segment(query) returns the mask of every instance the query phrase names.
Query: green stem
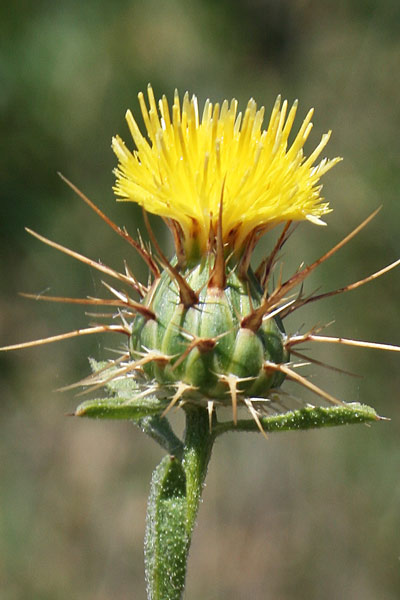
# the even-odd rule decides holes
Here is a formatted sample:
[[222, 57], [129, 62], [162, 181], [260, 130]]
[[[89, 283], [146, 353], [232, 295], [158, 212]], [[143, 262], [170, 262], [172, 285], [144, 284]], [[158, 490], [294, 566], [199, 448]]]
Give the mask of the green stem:
[[215, 435], [212, 427], [210, 432], [209, 418], [206, 409], [197, 407], [189, 407], [186, 412], [186, 422], [185, 441], [183, 459], [183, 465], [186, 477], [186, 531], [188, 536], [191, 537], [195, 523], [201, 496], [213, 445], [215, 440]]
[[174, 433], [167, 419], [158, 415], [144, 417], [138, 420], [137, 424], [142, 430], [145, 433], [155, 441], [171, 455], [181, 460], [183, 449], [183, 445], [181, 441]]
[[188, 554], [204, 482], [215, 436], [209, 429], [208, 414], [204, 408], [188, 407], [186, 411], [186, 426], [182, 462], [176, 456], [166, 456], [154, 471], [152, 479], [148, 506], [145, 545], [145, 562], [148, 600], [178, 600], [182, 598], [186, 575]]

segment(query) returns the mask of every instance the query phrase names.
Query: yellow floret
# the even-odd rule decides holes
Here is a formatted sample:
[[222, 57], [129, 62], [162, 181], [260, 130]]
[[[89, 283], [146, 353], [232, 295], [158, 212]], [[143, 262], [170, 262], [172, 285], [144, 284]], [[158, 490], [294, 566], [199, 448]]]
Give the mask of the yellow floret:
[[132, 153], [118, 136], [113, 139], [112, 147], [119, 160], [114, 189], [119, 199], [137, 202], [147, 211], [177, 221], [182, 228], [186, 251], [194, 244], [204, 252], [210, 237], [210, 229], [216, 230], [221, 200], [223, 196], [222, 230], [224, 243], [237, 250], [241, 248], [252, 231], [264, 230], [284, 221], [305, 219], [321, 224], [321, 217], [330, 211], [328, 203], [323, 202], [319, 178], [338, 162], [339, 158], [321, 160], [318, 164], [314, 164], [329, 140], [330, 132], [323, 135], [321, 141], [308, 158], [303, 156], [303, 147], [311, 131], [313, 110], [309, 111], [291, 145], [287, 143], [297, 111], [297, 101], [288, 111], [288, 103], [277, 97], [267, 128], [263, 130], [264, 107], [258, 110], [254, 100], [250, 98], [243, 116], [238, 110], [238, 104], [235, 99], [214, 105], [207, 99], [200, 119], [196, 97], [185, 94], [182, 104], [176, 91], [171, 111], [164, 95], [156, 106], [153, 90], [148, 86], [148, 109], [143, 94], [138, 95], [148, 138], [143, 136], [131, 112], [127, 111], [126, 118], [136, 148]]

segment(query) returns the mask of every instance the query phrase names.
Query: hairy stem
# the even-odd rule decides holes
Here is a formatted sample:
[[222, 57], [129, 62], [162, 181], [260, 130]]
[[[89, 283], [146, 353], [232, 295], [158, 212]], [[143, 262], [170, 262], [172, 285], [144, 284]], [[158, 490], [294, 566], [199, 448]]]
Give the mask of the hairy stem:
[[148, 506], [145, 545], [145, 562], [148, 600], [180, 600], [183, 594], [189, 549], [205, 478], [215, 436], [209, 429], [208, 413], [204, 408], [188, 407], [186, 411], [186, 426], [182, 458], [170, 455], [165, 456], [153, 473]]
[[191, 407], [186, 410], [186, 426], [183, 465], [186, 477], [186, 499], [187, 503], [186, 514], [186, 531], [188, 536], [191, 536], [194, 527], [200, 500], [215, 437], [213, 429], [210, 431], [208, 414], [205, 408]]

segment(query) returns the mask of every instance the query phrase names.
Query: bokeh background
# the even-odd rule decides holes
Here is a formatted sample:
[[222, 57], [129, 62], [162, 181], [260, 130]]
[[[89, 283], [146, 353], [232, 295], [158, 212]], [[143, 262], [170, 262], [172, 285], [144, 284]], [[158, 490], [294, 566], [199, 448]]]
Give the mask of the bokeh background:
[[[216, 101], [235, 96], [243, 106], [251, 95], [269, 111], [277, 94], [300, 101], [298, 124], [312, 105], [317, 109], [309, 149], [314, 147], [325, 130], [335, 131], [326, 154], [343, 156], [345, 160], [324, 178], [324, 193], [334, 209], [325, 228], [302, 224], [285, 249], [284, 268], [286, 275], [302, 261], [313, 261], [382, 203], [383, 210], [360, 236], [316, 272], [306, 289], [332, 289], [362, 278], [399, 257], [400, 194], [400, 5], [397, 0], [177, 0], [55, 1], [1, 3], [0, 14], [1, 213], [0, 345], [47, 336], [85, 326], [90, 319], [81, 307], [37, 303], [18, 297], [18, 291], [73, 296], [101, 294], [100, 277], [85, 266], [39, 243], [24, 232], [24, 225], [91, 257], [120, 268], [124, 258], [141, 278], [146, 273], [135, 255], [56, 176], [61, 170], [118, 223], [133, 233], [143, 222], [135, 205], [115, 203], [112, 193], [114, 158], [109, 144], [114, 133], [130, 138], [123, 116], [128, 106], [138, 113], [137, 93], [151, 81], [157, 96], [165, 92], [170, 100], [176, 87]], [[221, 439], [214, 451], [192, 547], [186, 594], [187, 599], [394, 600], [400, 597], [400, 424], [398, 355], [368, 350], [318, 346], [313, 356], [363, 375], [356, 379], [313, 368], [313, 380], [344, 400], [370, 403], [391, 422], [321, 431], [270, 435], [268, 443], [259, 435], [233, 435]], [[88, 374], [88, 355], [102, 360], [120, 340], [100, 336], [1, 355], [0, 464], [0, 597], [5, 600], [36, 599], [120, 600], [145, 598], [142, 547], [150, 474], [163, 453], [129, 423], [81, 421], [67, 416], [78, 403], [72, 392], [61, 394], [53, 391]], [[328, 334], [399, 344], [400, 277], [398, 270], [357, 290], [298, 312], [288, 323], [289, 330], [332, 321]], [[163, 227], [157, 231], [167, 253], [172, 249]], [[272, 245], [272, 236], [260, 244], [259, 257]]]

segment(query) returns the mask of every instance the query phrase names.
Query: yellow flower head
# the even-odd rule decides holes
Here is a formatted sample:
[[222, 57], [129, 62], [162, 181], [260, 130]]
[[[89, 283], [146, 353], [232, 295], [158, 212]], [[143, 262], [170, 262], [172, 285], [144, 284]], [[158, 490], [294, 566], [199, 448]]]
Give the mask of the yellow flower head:
[[330, 138], [330, 132], [323, 135], [321, 141], [308, 158], [303, 156], [303, 147], [311, 131], [313, 110], [309, 111], [291, 145], [288, 141], [297, 110], [296, 101], [287, 114], [288, 103], [277, 97], [267, 128], [262, 130], [264, 107], [258, 110], [254, 100], [250, 98], [244, 114], [237, 112], [238, 104], [235, 99], [214, 104], [206, 100], [201, 118], [199, 114], [197, 98], [185, 92], [182, 104], [176, 91], [171, 111], [164, 95], [158, 103], [158, 111], [153, 89], [148, 85], [148, 109], [142, 92], [138, 95], [148, 139], [143, 136], [131, 112], [127, 110], [126, 119], [137, 150], [129, 151], [119, 136], [113, 138], [112, 147], [119, 160], [114, 190], [120, 199], [137, 202], [147, 211], [177, 222], [183, 235], [183, 244], [187, 253], [204, 252], [217, 227], [220, 205], [222, 200], [222, 234], [224, 245], [240, 251], [253, 231], [264, 231], [284, 221], [305, 219], [323, 225], [320, 217], [330, 211], [328, 203], [321, 201], [319, 178], [341, 159], [324, 159], [314, 164]]

